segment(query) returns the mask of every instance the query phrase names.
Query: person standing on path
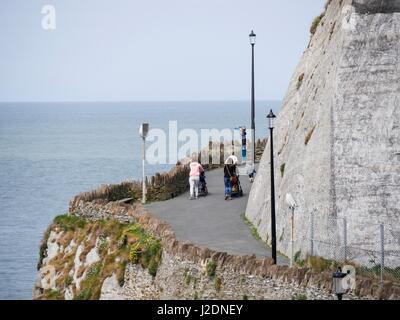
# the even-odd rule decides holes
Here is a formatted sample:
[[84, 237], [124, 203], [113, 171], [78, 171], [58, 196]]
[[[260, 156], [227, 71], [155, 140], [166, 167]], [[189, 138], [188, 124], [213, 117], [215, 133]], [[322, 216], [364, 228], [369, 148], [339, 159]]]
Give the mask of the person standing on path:
[[232, 159], [228, 159], [224, 166], [224, 174], [225, 194], [225, 200], [231, 200], [232, 198], [232, 185], [231, 183], [232, 177], [236, 176], [236, 165], [235, 165], [233, 160]]
[[200, 176], [203, 171], [204, 173], [204, 170], [201, 164], [196, 161], [192, 161], [190, 164], [190, 175], [189, 179], [190, 191], [190, 200], [197, 199], [198, 199], [199, 190]]

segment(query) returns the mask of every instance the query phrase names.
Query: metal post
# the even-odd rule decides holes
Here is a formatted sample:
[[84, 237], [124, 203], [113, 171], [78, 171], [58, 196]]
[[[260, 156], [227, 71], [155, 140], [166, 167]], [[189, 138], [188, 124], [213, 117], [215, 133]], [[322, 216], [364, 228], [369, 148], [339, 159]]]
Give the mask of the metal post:
[[384, 279], [385, 261], [385, 247], [384, 240], [385, 242], [384, 229], [384, 225], [382, 224], [380, 225], [380, 229], [381, 253], [381, 282], [382, 284]]
[[143, 138], [142, 151], [142, 180], [142, 204], [146, 204], [146, 191], [147, 193], [146, 187], [146, 183], [145, 166], [145, 162], [146, 158], [145, 153], [145, 138]]
[[272, 258], [274, 262], [274, 264], [277, 264], [277, 259], [276, 238], [276, 222], [275, 201], [275, 189], [274, 168], [274, 161], [273, 140], [273, 128], [270, 128], [270, 154], [271, 176], [271, 226], [272, 248]]
[[295, 208], [293, 207], [291, 207], [291, 259], [290, 266], [293, 267], [294, 265], [294, 212]]
[[346, 218], [343, 219], [344, 223], [344, 262], [347, 262], [347, 222]]
[[311, 213], [311, 228], [310, 237], [311, 235], [310, 244], [310, 253], [313, 258], [314, 254], [314, 209]]
[[251, 119], [252, 139], [252, 149], [253, 163], [256, 163], [256, 159], [255, 154], [256, 154], [255, 149], [255, 100], [255, 71], [254, 54], [255, 44], [252, 44], [252, 87], [251, 108]]

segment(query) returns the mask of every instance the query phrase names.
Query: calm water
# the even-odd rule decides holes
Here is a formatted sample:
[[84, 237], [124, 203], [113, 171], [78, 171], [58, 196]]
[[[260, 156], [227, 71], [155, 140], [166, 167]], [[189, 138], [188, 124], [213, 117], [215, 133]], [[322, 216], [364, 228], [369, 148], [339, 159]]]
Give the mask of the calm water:
[[[138, 178], [141, 174], [140, 143], [138, 136], [138, 127], [141, 122], [148, 121], [152, 128], [168, 128], [168, 120], [178, 120], [178, 129], [192, 128], [197, 130], [211, 128], [221, 129], [238, 127], [249, 123], [249, 102], [158, 102], [151, 103], [0, 103], [0, 299], [31, 299], [35, 279], [39, 244], [43, 233], [54, 217], [67, 212], [69, 200], [76, 194], [96, 187], [102, 184], [115, 183], [125, 180]], [[267, 107], [278, 109], [280, 102], [259, 102], [257, 112], [257, 136], [262, 138], [267, 130], [265, 116]], [[147, 173], [152, 174], [158, 171], [165, 171], [170, 168], [166, 165], [149, 167]]]

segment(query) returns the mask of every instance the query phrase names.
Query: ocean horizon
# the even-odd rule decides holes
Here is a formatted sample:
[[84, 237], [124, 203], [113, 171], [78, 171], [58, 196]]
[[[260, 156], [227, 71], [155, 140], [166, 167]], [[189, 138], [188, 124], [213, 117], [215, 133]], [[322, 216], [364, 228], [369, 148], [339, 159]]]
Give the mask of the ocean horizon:
[[[198, 132], [202, 129], [215, 129], [236, 128], [240, 126], [250, 126], [250, 101], [213, 101], [93, 102], [35, 102], [0, 102], [0, 214], [0, 299], [31, 299], [36, 275], [36, 266], [39, 255], [39, 245], [43, 234], [53, 218], [67, 212], [69, 200], [78, 193], [90, 190], [103, 184], [118, 183], [122, 181], [139, 179], [141, 175], [140, 140], [138, 130], [140, 122], [149, 122], [151, 128], [158, 128], [167, 131], [169, 121], [177, 121], [179, 130], [189, 128]], [[267, 125], [266, 114], [271, 108], [277, 113], [282, 102], [274, 100], [257, 101], [256, 114], [256, 138], [263, 138], [267, 136]], [[167, 164], [147, 166], [147, 175], [168, 171], [173, 166]]]

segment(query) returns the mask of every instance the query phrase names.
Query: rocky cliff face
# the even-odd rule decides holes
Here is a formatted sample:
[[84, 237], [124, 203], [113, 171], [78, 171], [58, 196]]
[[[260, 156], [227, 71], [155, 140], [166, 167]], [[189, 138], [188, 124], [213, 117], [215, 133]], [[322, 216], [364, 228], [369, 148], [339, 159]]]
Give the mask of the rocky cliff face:
[[[277, 226], [278, 250], [290, 254], [290, 214], [285, 199], [287, 193], [291, 193], [298, 203], [295, 220], [295, 252], [300, 252], [304, 255], [310, 252], [310, 215], [314, 210], [316, 218], [314, 222], [315, 236], [321, 239], [334, 238], [339, 244], [343, 239], [339, 218], [346, 218], [348, 225], [348, 244], [370, 250], [376, 249], [379, 223], [384, 223], [386, 228], [386, 250], [398, 251], [400, 244], [398, 225], [400, 218], [400, 110], [399, 106], [400, 90], [400, 0], [379, 1], [365, 0], [332, 0], [327, 2], [326, 10], [294, 74], [277, 121], [275, 133], [276, 188], [277, 194]], [[254, 223], [265, 240], [270, 240], [270, 188], [269, 153], [265, 152], [261, 162], [257, 179], [251, 192], [246, 215]], [[320, 246], [316, 254], [333, 259], [331, 246]], [[356, 253], [351, 258], [361, 261], [367, 259], [364, 253]], [[392, 263], [399, 264], [399, 256], [392, 259]]]
[[[132, 300], [151, 299], [224, 299], [232, 300], [251, 299], [332, 299], [332, 287], [331, 270], [321, 265], [313, 267], [295, 268], [273, 265], [270, 259], [258, 259], [254, 256], [235, 256], [201, 247], [177, 239], [173, 231], [169, 225], [155, 217], [139, 205], [130, 205], [114, 202], [85, 201], [71, 202], [69, 215], [57, 217], [46, 233], [41, 247], [37, 280], [34, 291], [34, 299], [128, 299]], [[396, 283], [388, 282], [382, 287], [379, 281], [358, 277], [357, 288], [348, 298], [353, 299], [399, 299], [400, 288]]]

